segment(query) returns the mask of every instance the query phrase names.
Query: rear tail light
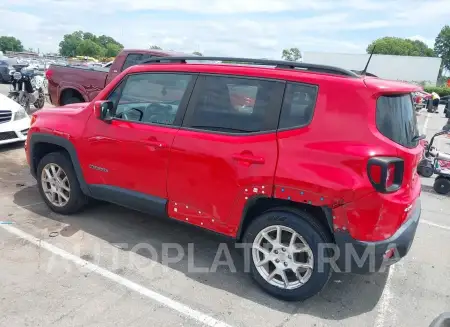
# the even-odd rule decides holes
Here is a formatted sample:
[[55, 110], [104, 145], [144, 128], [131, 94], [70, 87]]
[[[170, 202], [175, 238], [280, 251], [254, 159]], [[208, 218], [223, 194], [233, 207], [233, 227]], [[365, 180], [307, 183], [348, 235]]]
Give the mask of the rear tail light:
[[374, 157], [369, 160], [367, 166], [368, 176], [371, 183], [376, 190], [381, 193], [391, 193], [397, 191], [401, 186], [403, 180], [404, 170], [404, 162], [401, 158], [387, 157]]
[[394, 185], [395, 171], [395, 165], [391, 163], [388, 165], [387, 172], [386, 183], [386, 187], [388, 188]]

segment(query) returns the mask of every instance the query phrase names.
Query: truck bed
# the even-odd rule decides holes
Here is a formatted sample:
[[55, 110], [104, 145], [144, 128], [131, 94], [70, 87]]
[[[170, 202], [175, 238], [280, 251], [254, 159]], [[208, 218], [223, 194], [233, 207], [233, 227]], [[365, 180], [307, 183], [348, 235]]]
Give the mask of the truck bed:
[[77, 69], [92, 71], [106, 72], [107, 74], [109, 71], [109, 67], [106, 68], [102, 67], [95, 67], [97, 66], [90, 67], [74, 65], [66, 64], [53, 64], [50, 66], [57, 67], [57, 66], [61, 67]]
[[[59, 90], [63, 90], [66, 88], [73, 88], [79, 90], [86, 102], [90, 101], [104, 88], [109, 71], [109, 68], [97, 67], [87, 67], [71, 65], [62, 65], [52, 64], [49, 68], [52, 72], [52, 79], [49, 83], [49, 92], [52, 99], [52, 103], [59, 105], [59, 94], [56, 89], [56, 85]], [[54, 92], [50, 92], [52, 88]]]

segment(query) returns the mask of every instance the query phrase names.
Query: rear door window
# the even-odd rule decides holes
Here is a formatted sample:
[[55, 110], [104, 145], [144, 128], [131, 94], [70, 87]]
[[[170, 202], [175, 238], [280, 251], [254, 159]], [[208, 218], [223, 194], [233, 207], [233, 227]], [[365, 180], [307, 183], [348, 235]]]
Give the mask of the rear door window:
[[377, 101], [376, 116], [376, 124], [380, 133], [400, 145], [410, 148], [414, 147], [418, 145], [417, 137], [419, 134], [417, 126], [417, 120], [412, 100], [411, 94], [405, 94], [403, 95], [388, 95], [379, 97]]
[[236, 77], [218, 76], [202, 76], [197, 82], [191, 99], [189, 103], [188, 111], [183, 126], [191, 128], [232, 134], [236, 133], [241, 134], [262, 132], [276, 130], [281, 105], [284, 82]]

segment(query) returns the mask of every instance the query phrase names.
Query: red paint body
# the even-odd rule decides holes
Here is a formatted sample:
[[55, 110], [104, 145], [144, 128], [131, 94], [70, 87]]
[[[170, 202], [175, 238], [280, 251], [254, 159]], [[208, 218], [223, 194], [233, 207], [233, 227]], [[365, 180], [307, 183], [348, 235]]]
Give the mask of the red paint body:
[[[37, 131], [63, 136], [72, 142], [76, 150], [85, 180], [89, 184], [102, 184], [115, 186], [166, 199], [168, 216], [180, 220], [231, 236], [237, 235], [245, 205], [250, 198], [256, 195], [276, 198], [332, 208], [334, 230], [347, 230], [354, 239], [366, 241], [384, 240], [392, 236], [406, 220], [420, 194], [420, 181], [415, 170], [421, 156], [423, 147], [405, 148], [384, 137], [376, 128], [375, 119], [376, 100], [380, 95], [409, 93], [419, 90], [417, 86], [374, 78], [352, 78], [291, 70], [227, 65], [160, 64], [134, 66], [119, 75], [96, 96], [94, 100], [103, 100], [126, 74], [140, 72], [165, 71], [226, 74], [308, 83], [320, 87], [312, 122], [306, 127], [262, 134], [243, 136], [194, 131], [177, 127], [163, 127], [115, 120], [109, 125], [93, 116], [93, 102], [42, 110], [36, 113], [28, 137]], [[376, 191], [370, 182], [367, 173], [367, 161], [374, 156], [397, 157], [404, 160], [404, 175], [400, 190], [390, 194], [383, 194]], [[108, 168], [109, 173], [105, 174], [89, 168], [90, 164]]]

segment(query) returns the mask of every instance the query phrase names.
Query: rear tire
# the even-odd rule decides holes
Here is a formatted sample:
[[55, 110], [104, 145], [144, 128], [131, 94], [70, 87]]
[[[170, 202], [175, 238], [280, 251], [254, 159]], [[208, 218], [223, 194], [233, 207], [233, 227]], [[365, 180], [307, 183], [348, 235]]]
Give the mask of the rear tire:
[[443, 195], [448, 194], [450, 191], [450, 181], [448, 178], [444, 177], [437, 177], [435, 181], [433, 187], [436, 192]]
[[[83, 193], [80, 187], [78, 179], [68, 155], [61, 152], [55, 152], [45, 155], [37, 166], [37, 178], [39, 191], [47, 206], [53, 211], [62, 214], [69, 215], [81, 211], [87, 203], [87, 198]], [[52, 176], [47, 175], [49, 171]], [[58, 178], [53, 177], [58, 175]]]
[[[247, 250], [252, 252], [245, 258], [250, 258], [250, 274], [259, 286], [266, 292], [279, 299], [290, 301], [303, 301], [319, 293], [327, 283], [331, 275], [331, 263], [321, 261], [324, 257], [330, 255], [329, 250], [322, 249], [318, 244], [332, 244], [332, 239], [328, 231], [321, 226], [314, 217], [307, 213], [302, 211], [293, 210], [289, 208], [279, 208], [264, 213], [255, 219], [246, 230], [243, 241], [247, 246]], [[296, 235], [297, 242], [292, 247], [288, 246], [290, 235]], [[308, 249], [301, 253], [294, 253], [292, 249]], [[266, 247], [266, 255], [256, 248]], [[270, 277], [274, 270], [281, 273]], [[281, 236], [278, 243], [276, 236], [279, 232]], [[297, 275], [291, 267], [296, 267]], [[308, 265], [300, 268], [299, 264]], [[271, 237], [272, 241], [268, 241], [267, 237]], [[268, 261], [262, 265], [261, 261]], [[268, 242], [262, 245], [265, 239]], [[282, 249], [277, 252], [278, 248]]]

